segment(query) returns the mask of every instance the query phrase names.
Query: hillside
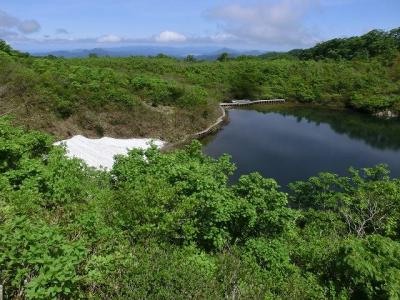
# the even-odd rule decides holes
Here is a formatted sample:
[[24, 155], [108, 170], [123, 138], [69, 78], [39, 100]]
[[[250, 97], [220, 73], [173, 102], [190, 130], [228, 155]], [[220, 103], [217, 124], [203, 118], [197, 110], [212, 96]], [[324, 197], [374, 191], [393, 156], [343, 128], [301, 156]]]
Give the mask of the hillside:
[[218, 117], [218, 102], [236, 98], [281, 98], [302, 103], [346, 107], [372, 113], [389, 110], [396, 114], [400, 109], [400, 55], [388, 58], [383, 62], [379, 59], [361, 59], [356, 61], [308, 60], [302, 61], [284, 58], [270, 60], [254, 57], [241, 57], [212, 62], [181, 60], [163, 56], [150, 58], [142, 57], [115, 58], [105, 57], [79, 58], [74, 59], [33, 57], [14, 50], [3, 42], [0, 51], [0, 114], [13, 114], [17, 122], [31, 128], [43, 130], [54, 134], [59, 138], [77, 134], [92, 136], [136, 137], [145, 136], [174, 141], [189, 133], [201, 130]]
[[320, 43], [309, 49], [298, 49], [287, 52], [290, 54], [304, 60], [310, 59], [314, 59], [318, 60], [323, 59], [344, 59], [348, 60], [355, 59], [364, 59], [375, 58], [377, 57], [383, 60], [389, 60], [396, 56], [396, 55], [400, 49], [400, 28], [396, 28], [389, 31], [377, 30], [373, 30], [361, 36], [357, 36], [346, 38], [336, 38]]

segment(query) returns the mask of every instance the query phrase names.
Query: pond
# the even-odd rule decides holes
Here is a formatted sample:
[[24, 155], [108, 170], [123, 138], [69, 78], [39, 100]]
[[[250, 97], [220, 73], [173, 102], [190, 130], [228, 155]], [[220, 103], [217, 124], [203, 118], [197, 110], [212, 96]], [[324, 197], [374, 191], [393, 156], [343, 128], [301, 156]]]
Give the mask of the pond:
[[303, 180], [324, 171], [345, 175], [348, 168], [352, 166], [357, 168], [370, 167], [383, 163], [389, 165], [392, 177], [400, 177], [400, 120], [383, 120], [364, 114], [347, 111], [298, 106], [287, 106], [283, 105], [265, 106], [255, 106], [250, 109], [232, 109], [228, 111], [229, 123], [214, 135], [206, 138], [202, 141], [204, 145], [204, 152], [214, 158], [226, 153], [230, 154], [237, 168], [230, 181], [235, 182], [240, 175], [258, 171], [265, 177], [276, 179], [281, 186], [285, 186], [289, 183], [298, 180]]

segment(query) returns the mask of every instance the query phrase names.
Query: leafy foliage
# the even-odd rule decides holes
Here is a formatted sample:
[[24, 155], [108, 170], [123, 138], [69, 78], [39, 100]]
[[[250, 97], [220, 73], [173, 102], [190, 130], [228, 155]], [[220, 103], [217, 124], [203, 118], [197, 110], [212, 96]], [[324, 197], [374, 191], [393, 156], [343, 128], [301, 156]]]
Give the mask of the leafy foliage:
[[23, 295], [30, 299], [47, 299], [65, 297], [77, 297], [81, 293], [78, 288], [81, 277], [79, 276], [78, 267], [82, 263], [86, 253], [86, 249], [80, 241], [75, 242], [67, 240], [57, 227], [41, 223], [35, 224], [25, 217], [18, 217], [10, 220], [0, 227], [1, 247], [0, 266], [2, 270], [1, 280], [5, 287], [5, 295], [11, 298], [12, 296]]
[[378, 57], [386, 61], [391, 59], [400, 49], [400, 40], [399, 36], [400, 28], [396, 28], [389, 31], [373, 30], [361, 36], [346, 38], [338, 38], [317, 44], [315, 47], [304, 50], [293, 50], [288, 53], [294, 55], [302, 59], [364, 59]]
[[344, 241], [339, 251], [339, 255], [336, 269], [341, 276], [339, 280], [347, 282], [351, 287], [354, 297], [371, 299], [375, 298], [388, 299], [395, 299], [400, 297], [400, 270], [399, 272], [400, 263], [399, 259], [400, 255], [400, 244], [389, 239], [378, 235], [372, 235], [364, 239], [352, 239]]
[[312, 177], [306, 182], [299, 182], [289, 185], [293, 191], [292, 202], [301, 207], [322, 210], [334, 210], [340, 215], [343, 221], [347, 224], [349, 232], [354, 234], [360, 237], [369, 234], [379, 233], [388, 236], [398, 236], [400, 204], [400, 181], [397, 179], [390, 179], [388, 170], [382, 165], [372, 169], [368, 168], [361, 171], [350, 169], [351, 177], [339, 177], [333, 174], [323, 173], [316, 177]]
[[400, 181], [390, 178], [385, 166], [353, 171], [346, 177], [325, 173], [304, 182], [292, 183], [290, 194], [282, 193], [274, 179], [267, 179], [256, 173], [242, 176], [234, 185], [228, 184], [228, 177], [234, 169], [227, 155], [215, 160], [203, 155], [199, 143], [194, 143], [181, 150], [162, 154], [155, 147], [145, 151], [133, 150], [126, 156], [120, 156], [111, 172], [91, 170], [77, 159], [67, 159], [62, 148], [53, 146], [46, 135], [12, 126], [9, 120], [0, 118], [0, 146], [3, 164], [0, 173], [0, 280], [7, 298], [50, 299], [70, 298], [109, 299], [133, 298], [160, 299], [221, 299], [225, 298], [264, 299], [325, 299], [398, 298], [400, 269], [399, 260]]
[[5, 54], [8, 55], [12, 56], [25, 57], [29, 56], [29, 54], [27, 53], [22, 53], [13, 49], [13, 48], [4, 41], [2, 40], [0, 40], [0, 56]]

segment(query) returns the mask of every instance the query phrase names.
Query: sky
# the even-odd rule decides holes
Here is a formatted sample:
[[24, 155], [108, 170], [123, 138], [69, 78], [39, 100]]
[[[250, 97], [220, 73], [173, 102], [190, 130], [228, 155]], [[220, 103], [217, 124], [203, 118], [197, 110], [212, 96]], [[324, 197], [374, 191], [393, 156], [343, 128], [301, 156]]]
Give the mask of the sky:
[[318, 42], [335, 37], [344, 37], [363, 34], [372, 29], [389, 29], [400, 27], [400, 0], [239, 0], [233, 1], [219, 0], [35, 0], [0, 0], [0, 39], [5, 40], [17, 49], [25, 51], [40, 51], [49, 50], [102, 48], [138, 45], [199, 46], [211, 45], [241, 49], [254, 49], [276, 51], [310, 47]]

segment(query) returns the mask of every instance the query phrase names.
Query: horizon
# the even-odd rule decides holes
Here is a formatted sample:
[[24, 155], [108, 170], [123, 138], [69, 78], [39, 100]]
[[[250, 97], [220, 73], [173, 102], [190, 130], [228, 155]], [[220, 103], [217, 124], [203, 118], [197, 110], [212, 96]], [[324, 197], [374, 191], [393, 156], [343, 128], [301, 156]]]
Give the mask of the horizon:
[[16, 49], [22, 51], [37, 52], [83, 50], [141, 46], [182, 48], [187, 47], [207, 47], [266, 51], [285, 51], [297, 48], [309, 48], [322, 41], [337, 37], [346, 37], [363, 34], [373, 29], [389, 30], [400, 26], [398, 15], [400, 8], [400, 2], [395, 0], [378, 1], [374, 0], [283, 0], [246, 1], [208, 0], [200, 2], [177, 0], [159, 1], [155, 0], [145, 1], [109, 0], [89, 1], [85, 2], [74, 0], [64, 3], [60, 1], [40, 0], [31, 5], [27, 0], [15, 1], [5, 0], [0, 6], [0, 37]]
[[[208, 55], [217, 54], [227, 51], [225, 52], [233, 51], [238, 53], [242, 53], [255, 51], [259, 53], [266, 53], [271, 51], [264, 49], [256, 49], [248, 48], [250, 49], [232, 47], [228, 47], [224, 45], [196, 45], [192, 46], [188, 45], [171, 45], [149, 44], [135, 44], [133, 45], [108, 45], [104, 47], [100, 44], [98, 47], [90, 48], [78, 48], [64, 49], [66, 48], [43, 51], [28, 51], [29, 53], [34, 55], [37, 54], [39, 55], [56, 53], [61, 52], [67, 52], [72, 54], [76, 52], [87, 52], [99, 50], [107, 51], [111, 52], [120, 53], [117, 51], [140, 50], [151, 50], [155, 49], [167, 52], [168, 53], [157, 52], [157, 54], [164, 54], [168, 55], [169, 50], [174, 50], [181, 51], [182, 55], [178, 55], [176, 56], [199, 55]], [[193, 52], [193, 50], [200, 51], [197, 53]], [[186, 50], [186, 52], [182, 51]]]

